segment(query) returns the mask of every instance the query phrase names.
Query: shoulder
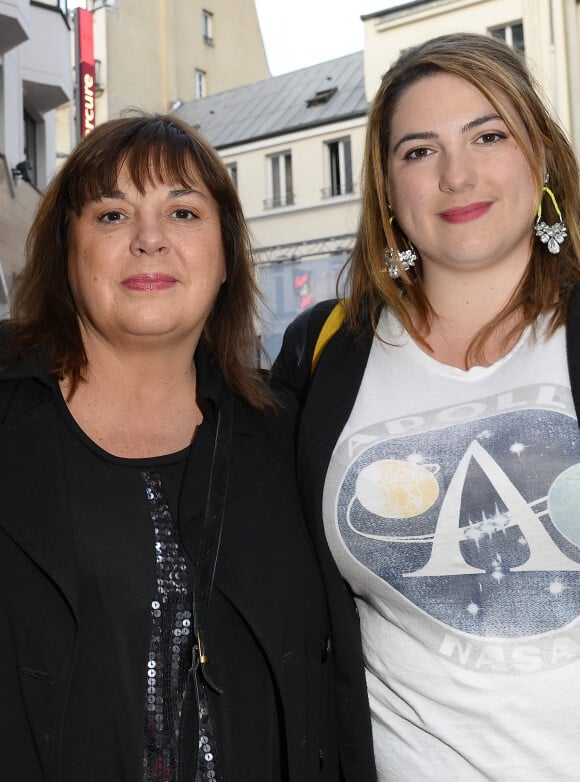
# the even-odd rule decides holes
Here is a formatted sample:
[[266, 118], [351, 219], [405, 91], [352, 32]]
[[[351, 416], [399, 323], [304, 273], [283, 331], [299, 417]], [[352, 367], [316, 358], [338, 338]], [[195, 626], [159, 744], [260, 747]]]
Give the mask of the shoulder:
[[272, 367], [272, 381], [274, 386], [280, 386], [297, 392], [304, 388], [310, 374], [312, 357], [316, 340], [325, 322], [337, 303], [338, 299], [331, 299], [319, 303], [299, 315], [286, 329], [281, 350]]
[[282, 385], [271, 384], [274, 397], [274, 404], [261, 411], [249, 405], [247, 401], [237, 394], [234, 395], [234, 449], [238, 452], [258, 452], [271, 463], [279, 460], [293, 464], [294, 435], [298, 414], [298, 403], [294, 395]]
[[37, 353], [28, 353], [23, 355], [15, 361], [13, 355], [13, 347], [11, 343], [11, 331], [9, 322], [0, 322], [0, 422], [17, 419], [24, 416], [38, 406], [51, 399], [54, 392], [55, 380], [45, 371]]
[[319, 303], [298, 315], [288, 327], [285, 333], [282, 351], [292, 351], [296, 362], [299, 363], [304, 360], [305, 354], [309, 347], [313, 348], [315, 339], [326, 320], [338, 302], [338, 299], [330, 299]]
[[13, 348], [13, 333], [11, 323], [9, 320], [0, 320], [0, 371], [6, 366]]

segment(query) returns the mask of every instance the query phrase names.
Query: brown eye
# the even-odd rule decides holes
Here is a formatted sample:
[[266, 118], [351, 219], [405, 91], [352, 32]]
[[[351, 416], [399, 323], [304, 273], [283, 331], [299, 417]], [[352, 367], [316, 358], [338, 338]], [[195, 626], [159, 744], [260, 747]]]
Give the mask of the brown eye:
[[424, 147], [421, 147], [410, 150], [405, 156], [405, 159], [412, 160], [417, 160], [422, 159], [430, 155], [432, 151], [428, 148]]
[[492, 145], [506, 138], [506, 135], [496, 132], [489, 132], [484, 134], [483, 134], [477, 139], [476, 143], [483, 145]]
[[100, 216], [99, 220], [104, 223], [114, 223], [119, 222], [123, 219], [123, 215], [117, 211], [109, 211]]
[[172, 215], [179, 220], [193, 220], [198, 216], [194, 212], [189, 209], [180, 208], [173, 211]]

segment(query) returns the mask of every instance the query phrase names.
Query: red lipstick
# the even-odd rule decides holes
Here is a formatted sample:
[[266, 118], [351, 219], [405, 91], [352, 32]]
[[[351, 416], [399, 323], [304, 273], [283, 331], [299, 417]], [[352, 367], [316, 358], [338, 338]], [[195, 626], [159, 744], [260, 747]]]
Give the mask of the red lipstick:
[[140, 273], [130, 276], [122, 281], [122, 285], [129, 290], [138, 291], [151, 292], [165, 290], [173, 286], [176, 281], [172, 276], [159, 273]]
[[440, 217], [445, 221], [451, 223], [462, 223], [477, 219], [486, 213], [491, 206], [492, 202], [477, 202], [458, 207], [450, 208], [439, 213]]

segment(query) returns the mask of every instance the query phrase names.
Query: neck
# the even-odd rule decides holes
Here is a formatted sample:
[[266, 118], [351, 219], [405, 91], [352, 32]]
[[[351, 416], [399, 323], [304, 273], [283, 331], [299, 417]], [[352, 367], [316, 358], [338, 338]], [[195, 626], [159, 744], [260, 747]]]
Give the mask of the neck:
[[516, 290], [522, 278], [524, 270], [497, 269], [471, 270], [461, 274], [452, 269], [439, 268], [425, 270], [424, 279], [424, 290], [433, 310], [443, 320], [457, 320], [473, 324], [477, 330], [495, 318], [506, 305]]
[[110, 385], [118, 394], [124, 391], [128, 394], [144, 392], [153, 396], [156, 391], [165, 394], [170, 389], [175, 389], [190, 382], [194, 372], [193, 358], [198, 342], [198, 338], [175, 340], [140, 337], [123, 341], [109, 342], [90, 332], [84, 332], [83, 338], [87, 359], [86, 384]]
[[156, 351], [113, 351], [102, 345], [91, 345], [87, 352], [88, 364], [85, 377], [71, 398], [68, 394], [70, 386], [66, 379], [60, 384], [71, 414], [87, 435], [108, 452], [118, 456], [133, 457], [155, 456], [178, 451], [188, 446], [203, 416], [197, 402], [196, 377], [192, 345], [187, 350], [167, 347]]
[[471, 271], [459, 276], [456, 271], [437, 269], [425, 278], [425, 290], [433, 311], [425, 337], [435, 358], [443, 363], [465, 369], [476, 364], [490, 365], [507, 353], [513, 346], [519, 335], [517, 327], [522, 315], [516, 311], [487, 337], [480, 350], [470, 357], [469, 350], [478, 334], [503, 311], [518, 286], [521, 276], [505, 273], [500, 270]]

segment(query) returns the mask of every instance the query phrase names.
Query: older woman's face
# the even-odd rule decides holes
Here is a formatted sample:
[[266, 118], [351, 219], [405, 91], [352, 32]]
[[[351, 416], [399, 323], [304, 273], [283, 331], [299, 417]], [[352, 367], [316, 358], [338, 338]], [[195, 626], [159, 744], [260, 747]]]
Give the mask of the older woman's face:
[[120, 169], [116, 192], [103, 194], [101, 200], [86, 203], [79, 217], [73, 217], [68, 266], [70, 284], [78, 311], [85, 346], [90, 350], [91, 340], [104, 341], [114, 347], [139, 346], [183, 340], [194, 349], [226, 275], [218, 206], [199, 175], [191, 188], [157, 182], [148, 185], [144, 194], [139, 193], [125, 168]]
[[465, 80], [446, 74], [433, 74], [416, 81], [402, 95], [393, 115], [388, 154], [389, 198], [398, 223], [420, 252], [426, 281], [433, 268], [442, 266], [462, 272], [500, 265], [518, 280], [529, 259], [533, 223], [538, 203], [537, 189], [528, 161], [501, 117], [483, 94]]

